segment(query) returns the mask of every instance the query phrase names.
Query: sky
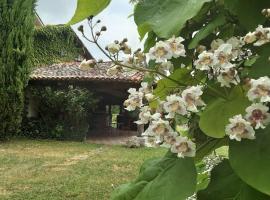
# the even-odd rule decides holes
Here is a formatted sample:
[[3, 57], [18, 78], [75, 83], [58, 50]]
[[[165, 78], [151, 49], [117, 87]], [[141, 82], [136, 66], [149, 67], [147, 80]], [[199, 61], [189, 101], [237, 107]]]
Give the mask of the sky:
[[[129, 0], [112, 0], [111, 4], [102, 12], [98, 16], [94, 17], [101, 20], [101, 25], [105, 25], [108, 29], [103, 35], [100, 40], [101, 45], [104, 47], [115, 40], [121, 40], [124, 38], [128, 38], [130, 46], [135, 49], [140, 47], [139, 36], [137, 32], [136, 26], [132, 17], [128, 18], [129, 15], [133, 13], [133, 5], [129, 4]], [[72, 17], [75, 12], [76, 8], [77, 0], [38, 0], [36, 10], [42, 20], [44, 24], [49, 25], [64, 24], [68, 22]], [[92, 55], [97, 59], [103, 58], [101, 59], [107, 60], [105, 56], [92, 44], [89, 44], [84, 38], [80, 37], [89, 50]], [[77, 31], [77, 27], [81, 24], [84, 24], [86, 36], [90, 32], [87, 28], [86, 22], [85, 21], [72, 26], [72, 27], [79, 37], [81, 34]]]

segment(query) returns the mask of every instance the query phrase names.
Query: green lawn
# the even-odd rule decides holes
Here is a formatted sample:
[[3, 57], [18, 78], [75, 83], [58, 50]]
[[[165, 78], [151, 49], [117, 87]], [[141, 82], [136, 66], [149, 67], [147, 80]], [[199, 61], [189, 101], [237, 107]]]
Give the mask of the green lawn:
[[67, 199], [92, 200], [107, 200], [114, 188], [135, 178], [138, 173], [139, 168], [143, 161], [149, 158], [161, 156], [165, 153], [165, 149], [148, 149], [144, 148], [138, 149], [130, 149], [118, 146], [110, 146], [96, 145], [85, 143], [48, 141], [17, 140], [6, 143], [0, 143], [0, 200], [63, 200]]

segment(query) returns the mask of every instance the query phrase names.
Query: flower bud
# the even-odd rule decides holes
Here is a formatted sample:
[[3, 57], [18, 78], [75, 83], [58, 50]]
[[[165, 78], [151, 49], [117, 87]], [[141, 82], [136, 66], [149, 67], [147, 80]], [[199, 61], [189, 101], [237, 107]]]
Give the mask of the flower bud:
[[106, 26], [102, 26], [101, 29], [101, 31], [106, 31], [107, 30]]
[[100, 18], [99, 21], [98, 19], [96, 23], [100, 23], [101, 22]]
[[117, 40], [114, 41], [115, 44], [119, 44], [119, 41]]
[[93, 17], [95, 16], [91, 15], [87, 18], [89, 21], [93, 19]]
[[102, 34], [99, 32], [94, 33], [97, 35], [95, 36], [100, 36]]
[[262, 12], [262, 14], [266, 17], [270, 17], [270, 9], [263, 9]]
[[125, 43], [128, 42], [128, 39], [126, 38], [125, 37], [121, 43]]
[[81, 24], [78, 28], [78, 32], [79, 30], [83, 35], [84, 31], [84, 26], [82, 25]]

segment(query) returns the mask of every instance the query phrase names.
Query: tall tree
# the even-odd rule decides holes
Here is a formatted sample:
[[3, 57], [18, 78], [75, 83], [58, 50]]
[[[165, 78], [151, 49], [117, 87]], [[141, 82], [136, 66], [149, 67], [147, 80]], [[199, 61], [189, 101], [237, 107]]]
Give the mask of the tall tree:
[[23, 109], [24, 96], [23, 92], [28, 80], [29, 70], [30, 69], [29, 54], [31, 56], [34, 25], [34, 14], [35, 0], [1, 0], [0, 5], [0, 77], [0, 140], [4, 140], [7, 139], [18, 131], [20, 126], [22, 109]]

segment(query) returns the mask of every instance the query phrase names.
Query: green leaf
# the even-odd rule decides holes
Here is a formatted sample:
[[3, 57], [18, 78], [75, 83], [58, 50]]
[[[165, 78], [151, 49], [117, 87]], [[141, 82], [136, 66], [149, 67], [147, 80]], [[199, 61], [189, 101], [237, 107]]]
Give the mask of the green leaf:
[[245, 113], [245, 109], [250, 105], [250, 103], [243, 92], [242, 91], [240, 87], [235, 87], [231, 92], [227, 100], [219, 98], [210, 102], [202, 113], [200, 118], [199, 125], [202, 131], [207, 135], [211, 137], [217, 138], [221, 138], [225, 136], [225, 129], [226, 125], [230, 122], [228, 120], [235, 115]]
[[135, 8], [134, 17], [136, 23], [139, 27], [146, 24], [150, 26], [153, 31], [161, 38], [168, 38], [174, 35], [178, 35], [180, 30], [183, 28], [187, 20], [188, 20], [195, 16], [200, 10], [205, 3], [212, 0], [145, 0], [139, 2]]
[[[156, 97], [158, 97], [162, 100], [164, 100], [168, 94], [169, 95], [172, 92], [177, 89], [179, 89], [179, 84], [171, 80], [165, 78], [158, 81], [157, 86], [153, 93]], [[191, 71], [190, 69], [186, 68], [179, 68], [175, 70], [172, 75], [168, 76], [171, 78], [182, 83], [189, 85], [195, 85], [199, 83], [199, 81], [198, 80], [202, 78], [201, 75], [202, 74], [195, 75], [196, 77], [196, 79], [190, 75]], [[157, 101], [153, 101], [150, 105], [152, 106], [150, 107], [156, 107], [158, 102]]]
[[267, 8], [270, 6], [270, 1], [268, 0], [259, 0], [261, 1], [255, 0], [225, 0], [224, 3], [226, 8], [233, 14], [237, 16], [239, 21], [242, 26], [246, 28], [246, 30], [252, 30], [256, 28], [259, 24], [263, 24], [266, 20], [266, 19], [261, 13], [262, 9]]
[[235, 29], [236, 25], [235, 24], [227, 23], [226, 24], [220, 27], [219, 30], [220, 34], [217, 36], [220, 38], [226, 40], [232, 37], [235, 33]]
[[270, 145], [269, 147], [270, 141], [270, 126], [266, 127], [268, 128], [256, 131], [256, 140], [249, 140], [247, 139], [240, 142], [231, 141], [229, 145], [229, 157], [231, 165], [237, 175], [244, 181], [248, 184], [260, 191], [266, 194], [270, 195]]
[[222, 138], [224, 139], [210, 139], [203, 144], [197, 148], [196, 156], [195, 159], [196, 161], [201, 160], [206, 156], [213, 152], [215, 150], [223, 146], [228, 145], [228, 141], [227, 138]]
[[194, 37], [191, 41], [191, 42], [188, 47], [190, 49], [196, 48], [201, 40], [205, 38], [210, 34], [218, 27], [226, 23], [226, 19], [224, 15], [220, 15], [215, 18], [214, 19], [214, 20], [210, 22], [196, 33]]
[[250, 73], [249, 72], [250, 77], [254, 78], [258, 78], [264, 76], [270, 76], [270, 62], [269, 58], [270, 54], [270, 45], [268, 44], [269, 45], [262, 46], [259, 52], [258, 51], [259, 57], [256, 57], [256, 60], [254, 64], [252, 65]]
[[146, 41], [145, 39], [144, 47], [144, 51], [145, 53], [149, 52], [150, 48], [154, 46], [156, 42], [156, 38], [157, 38], [155, 33], [151, 31], [152, 32], [149, 32]]
[[77, 0], [77, 7], [74, 15], [68, 24], [71, 25], [75, 24], [83, 20], [92, 15], [95, 16], [107, 7], [111, 1], [112, 0]]
[[137, 27], [138, 32], [140, 36], [140, 40], [142, 41], [146, 34], [151, 31], [151, 27], [146, 23], [142, 24], [141, 25]]
[[195, 192], [196, 188], [196, 170], [194, 162], [192, 158], [187, 158], [181, 159], [169, 153], [161, 160], [153, 160], [148, 162], [137, 179], [137, 180], [129, 184], [124, 185], [114, 193], [111, 199], [114, 200], [165, 200], [185, 200]]
[[211, 179], [210, 183], [206, 189], [197, 193], [198, 199], [199, 200], [269, 200], [270, 198], [269, 196], [263, 194], [258, 191], [257, 191], [245, 183], [235, 174], [230, 165], [228, 160], [223, 160], [219, 165], [215, 167], [211, 173]]

